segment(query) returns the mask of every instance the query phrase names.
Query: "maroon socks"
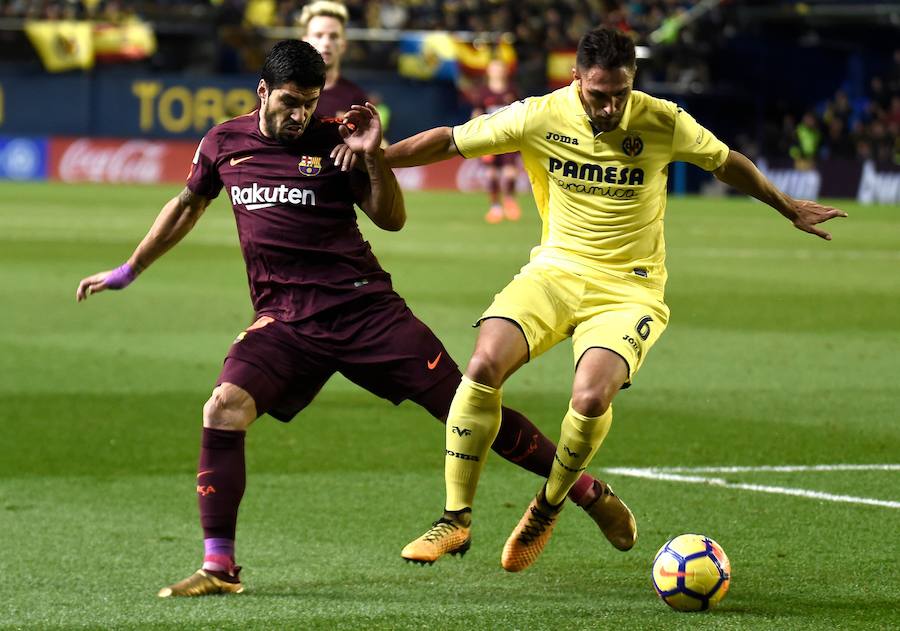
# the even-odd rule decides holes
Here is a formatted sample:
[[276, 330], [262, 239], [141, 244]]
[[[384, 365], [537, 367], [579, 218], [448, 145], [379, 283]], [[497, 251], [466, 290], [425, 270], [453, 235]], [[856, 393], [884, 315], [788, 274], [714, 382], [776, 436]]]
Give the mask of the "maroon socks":
[[229, 572], [234, 564], [234, 543], [238, 510], [245, 488], [244, 431], [227, 431], [203, 427], [201, 447], [197, 478], [197, 492], [205, 546], [204, 569]]

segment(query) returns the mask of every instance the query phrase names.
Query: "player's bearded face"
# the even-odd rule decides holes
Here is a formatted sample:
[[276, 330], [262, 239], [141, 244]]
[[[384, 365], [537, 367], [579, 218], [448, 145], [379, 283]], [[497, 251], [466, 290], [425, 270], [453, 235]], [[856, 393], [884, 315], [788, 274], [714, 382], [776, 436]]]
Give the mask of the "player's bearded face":
[[297, 141], [309, 123], [316, 108], [321, 91], [320, 87], [310, 88], [301, 88], [292, 83], [288, 83], [271, 90], [266, 88], [264, 82], [261, 82], [259, 92], [261, 103], [261, 130], [263, 134], [285, 144]]
[[621, 67], [609, 69], [597, 66], [587, 69], [575, 68], [574, 78], [580, 81], [580, 97], [585, 110], [594, 126], [597, 130], [606, 132], [615, 129], [621, 121], [627, 103], [632, 91], [635, 71], [629, 68]]

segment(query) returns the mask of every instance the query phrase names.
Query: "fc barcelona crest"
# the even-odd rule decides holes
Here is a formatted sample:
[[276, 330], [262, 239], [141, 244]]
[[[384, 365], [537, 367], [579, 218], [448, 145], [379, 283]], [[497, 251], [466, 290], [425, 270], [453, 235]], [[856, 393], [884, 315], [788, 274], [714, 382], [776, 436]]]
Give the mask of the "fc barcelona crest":
[[625, 154], [632, 157], [639, 155], [642, 151], [644, 147], [644, 143], [640, 137], [635, 135], [627, 135], [622, 142], [622, 148]]
[[300, 173], [306, 176], [316, 176], [321, 170], [321, 164], [322, 158], [319, 156], [303, 156], [298, 164], [298, 169]]

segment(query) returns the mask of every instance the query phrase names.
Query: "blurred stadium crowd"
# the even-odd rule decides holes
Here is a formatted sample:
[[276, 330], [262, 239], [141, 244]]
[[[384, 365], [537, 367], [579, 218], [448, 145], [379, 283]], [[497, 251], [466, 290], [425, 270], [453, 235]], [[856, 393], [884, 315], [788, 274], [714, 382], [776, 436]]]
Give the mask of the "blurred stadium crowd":
[[863, 98], [851, 99], [845, 90], [839, 90], [830, 98], [800, 113], [799, 118], [796, 112], [783, 112], [780, 121], [768, 120], [760, 153], [768, 155], [790, 155], [798, 165], [813, 165], [817, 160], [830, 158], [872, 160], [880, 164], [900, 164], [900, 48], [893, 53], [893, 67], [884, 75], [870, 77], [867, 94]]
[[[475, 43], [506, 40], [515, 52], [515, 77], [521, 95], [545, 93], [554, 51], [572, 51], [581, 35], [595, 25], [606, 24], [628, 32], [651, 53], [641, 62], [637, 87], [672, 98], [723, 88], [724, 83], [715, 66], [726, 41], [740, 31], [739, 14], [753, 8], [791, 6], [792, 11], [814, 3], [771, 2], [740, 3], [729, 0], [471, 0], [347, 0], [349, 45], [344, 61], [345, 70], [396, 68], [398, 32], [441, 31], [470, 34]], [[11, 0], [0, 2], [0, 18], [9, 23], [19, 20], [88, 20], [113, 23], [141, 21], [151, 25], [160, 41], [159, 49], [143, 65], [153, 71], [216, 73], [256, 72], [269, 42], [292, 35], [305, 0]], [[823, 158], [872, 159], [880, 163], [900, 165], [900, 48], [877, 73], [869, 72], [852, 91], [841, 87], [829, 97], [811, 96], [803, 103], [794, 98], [765, 107], [765, 116], [756, 120], [755, 128], [731, 135], [750, 154], [789, 157], [801, 168]]]
[[[575, 45], [586, 29], [594, 25], [609, 24], [634, 33], [640, 42], [677, 14], [697, 4], [698, 0], [564, 0], [550, 3], [544, 0], [525, 0], [518, 2], [495, 0], [448, 0], [441, 2], [381, 0], [349, 0], [345, 3], [350, 16], [349, 27], [377, 29], [435, 30], [514, 33], [518, 39], [539, 42], [549, 48]], [[204, 20], [219, 18], [227, 22], [235, 19], [258, 26], [290, 26], [295, 25], [304, 4], [302, 0], [167, 0], [126, 2], [121, 0], [9, 0], [0, 4], [0, 17], [39, 19], [120, 19], [124, 16], [138, 14], [148, 19], [177, 16]]]

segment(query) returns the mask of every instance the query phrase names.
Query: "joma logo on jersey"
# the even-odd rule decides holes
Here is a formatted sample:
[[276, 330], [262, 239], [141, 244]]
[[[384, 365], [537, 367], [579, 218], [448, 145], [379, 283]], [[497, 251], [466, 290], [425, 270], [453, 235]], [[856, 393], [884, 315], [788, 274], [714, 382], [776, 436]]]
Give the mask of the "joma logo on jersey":
[[322, 158], [319, 156], [303, 156], [298, 164], [298, 169], [300, 173], [306, 176], [316, 176], [321, 170], [321, 164]]
[[574, 145], [578, 145], [578, 138], [570, 137], [566, 135], [562, 135], [557, 133], [548, 131], [545, 139], [548, 140]]
[[562, 161], [557, 158], [549, 157], [549, 174], [594, 182], [612, 184], [642, 185], [644, 181], [644, 171], [640, 168], [609, 166], [604, 167], [600, 165], [590, 163], [580, 164], [573, 161]]
[[296, 188], [292, 188], [282, 185], [276, 187], [260, 186], [255, 182], [249, 187], [232, 186], [230, 190], [231, 201], [234, 206], [244, 204], [247, 210], [256, 210], [271, 207], [277, 204], [306, 205], [316, 205], [316, 199], [314, 190]]

